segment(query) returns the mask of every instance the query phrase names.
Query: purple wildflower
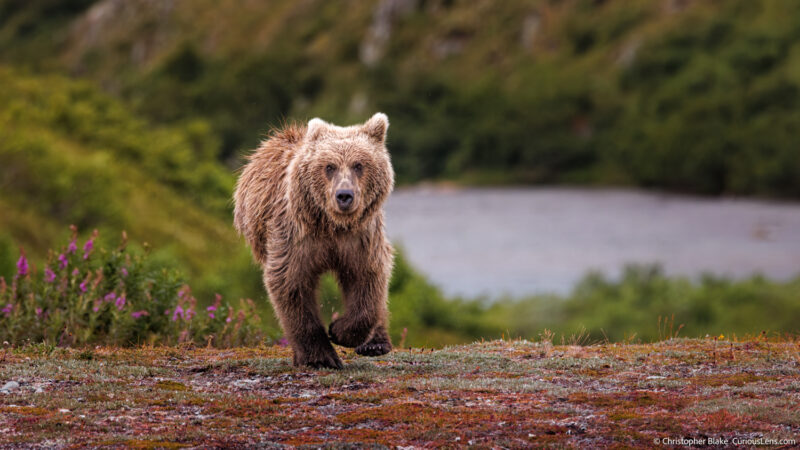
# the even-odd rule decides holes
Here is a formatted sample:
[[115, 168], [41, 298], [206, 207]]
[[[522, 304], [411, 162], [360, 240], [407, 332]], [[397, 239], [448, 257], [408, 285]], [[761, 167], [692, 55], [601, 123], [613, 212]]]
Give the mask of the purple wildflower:
[[35, 309], [35, 313], [37, 317], [41, 317], [43, 310], [41, 307], [36, 307]]
[[93, 309], [93, 312], [97, 313], [99, 310], [99, 306], [95, 305], [92, 309]]
[[289, 345], [287, 338], [283, 337], [281, 337], [276, 343], [277, 345], [281, 347], [285, 347]]
[[77, 277], [80, 273], [78, 269], [76, 268], [72, 271], [71, 275], [74, 277]]
[[73, 238], [71, 242], [70, 242], [68, 246], [67, 251], [70, 254], [74, 254], [77, 250], [77, 246], [76, 239]]
[[103, 299], [105, 303], [106, 302], [113, 302], [116, 298], [116, 294], [113, 292], [109, 292], [111, 293], [106, 294]]
[[192, 319], [196, 314], [195, 310], [192, 308], [188, 308], [185, 312], [185, 318], [187, 321], [191, 321]]
[[47, 283], [51, 283], [55, 281], [56, 277], [56, 275], [54, 271], [53, 271], [48, 267], [46, 268], [45, 269], [45, 274], [44, 278]]
[[226, 323], [230, 323], [232, 320], [232, 318], [231, 317], [227, 317], [226, 319]]
[[85, 244], [83, 248], [84, 253], [83, 258], [84, 260], [88, 259], [88, 258], [91, 253], [92, 252], [94, 243], [93, 242], [94, 238], [90, 238]]
[[62, 270], [66, 268], [68, 264], [68, 260], [66, 254], [63, 253], [58, 256], [59, 265], [59, 269], [61, 269]]
[[17, 263], [17, 268], [19, 277], [20, 276], [24, 276], [28, 275], [29, 267], [27, 259], [24, 254], [22, 254], [19, 259]]
[[208, 316], [209, 318], [214, 319], [215, 317], [214, 311], [218, 310], [217, 309], [217, 306], [211, 305], [213, 306], [209, 306], [205, 309], [208, 311]]
[[172, 321], [177, 321], [179, 315], [182, 319], [184, 316], [184, 311], [181, 305], [177, 305], [173, 313], [172, 317]]
[[145, 310], [139, 310], [141, 311], [136, 311], [131, 313], [131, 315], [134, 319], [138, 319], [144, 316], [149, 316], [149, 313]]
[[1, 310], [5, 315], [7, 317], [10, 315], [13, 308], [13, 304], [9, 303]]
[[122, 269], [121, 267], [121, 272], [123, 276], [123, 277], [127, 277], [129, 274], [127, 269], [123, 267]]
[[126, 298], [124, 294], [116, 298], [115, 304], [117, 308], [117, 309], [121, 311], [124, 307], [126, 303]]
[[82, 293], [86, 293], [88, 288], [88, 278], [80, 283], [79, 287]]

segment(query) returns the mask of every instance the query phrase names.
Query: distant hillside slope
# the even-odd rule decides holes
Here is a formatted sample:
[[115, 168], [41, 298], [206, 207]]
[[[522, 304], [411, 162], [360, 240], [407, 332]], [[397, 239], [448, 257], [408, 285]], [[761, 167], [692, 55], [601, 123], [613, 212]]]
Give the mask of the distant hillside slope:
[[7, 1], [0, 10], [0, 58], [7, 62], [91, 78], [153, 120], [182, 123], [202, 118], [219, 140], [219, 156], [233, 164], [239, 154], [256, 143], [261, 132], [284, 118], [322, 116], [338, 122], [355, 122], [380, 108], [392, 119], [390, 142], [400, 182], [431, 178], [451, 178], [472, 183], [565, 182], [628, 184], [712, 194], [746, 194], [800, 197], [800, 153], [793, 139], [800, 119], [800, 3], [777, 0], [708, 2], [679, 0], [533, 1], [386, 0], [363, 2], [288, 1], [255, 2], [240, 0], [178, 2], [138, 0], [38, 2]]
[[242, 242], [237, 238], [230, 222], [229, 201], [234, 176], [205, 151], [205, 143], [212, 140], [202, 126], [177, 128], [154, 127], [128, 113], [120, 103], [85, 82], [77, 82], [58, 76], [28, 76], [0, 67], [0, 162], [0, 238], [22, 245], [30, 256], [45, 258], [47, 249], [69, 233], [68, 225], [75, 224], [84, 235], [99, 227], [102, 238], [114, 245], [118, 243], [120, 230], [126, 230], [133, 241], [155, 245], [158, 260], [186, 269], [203, 296], [224, 290], [227, 296], [262, 297], [259, 277]]

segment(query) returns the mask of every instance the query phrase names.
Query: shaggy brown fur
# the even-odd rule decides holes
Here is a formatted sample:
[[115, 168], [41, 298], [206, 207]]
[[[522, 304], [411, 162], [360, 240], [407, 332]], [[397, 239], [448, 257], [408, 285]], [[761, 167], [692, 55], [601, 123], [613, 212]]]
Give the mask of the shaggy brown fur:
[[[377, 113], [363, 125], [338, 127], [313, 118], [306, 127], [292, 125], [273, 133], [249, 159], [238, 181], [235, 194], [234, 224], [251, 247], [255, 259], [263, 266], [265, 286], [282, 327], [293, 349], [295, 365], [341, 368], [342, 364], [330, 342], [356, 349], [358, 354], [374, 356], [388, 353], [392, 347], [387, 331], [387, 308], [388, 284], [393, 262], [393, 250], [385, 237], [382, 205], [393, 188], [393, 172], [385, 142], [388, 120], [384, 114]], [[331, 323], [328, 335], [321, 321], [316, 293], [320, 276], [330, 270], [336, 276], [343, 294], [345, 312]]]

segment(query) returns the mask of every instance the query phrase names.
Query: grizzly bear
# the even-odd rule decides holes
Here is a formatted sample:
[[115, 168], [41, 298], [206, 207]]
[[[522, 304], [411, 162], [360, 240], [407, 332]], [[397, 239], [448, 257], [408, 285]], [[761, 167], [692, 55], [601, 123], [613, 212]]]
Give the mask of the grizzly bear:
[[[315, 117], [306, 126], [290, 125], [273, 132], [250, 157], [239, 178], [234, 196], [234, 224], [251, 248], [254, 257], [262, 266], [265, 286], [276, 314], [293, 351], [293, 365], [298, 366], [341, 368], [342, 363], [331, 343], [353, 348], [360, 355], [376, 356], [388, 353], [392, 348], [388, 332], [388, 285], [393, 263], [393, 250], [385, 235], [383, 205], [393, 188], [394, 175], [385, 141], [389, 123], [386, 114], [377, 113], [362, 125], [338, 127]], [[322, 323], [316, 293], [320, 277], [327, 272], [333, 272], [343, 295], [344, 313], [333, 320], [327, 334]]]

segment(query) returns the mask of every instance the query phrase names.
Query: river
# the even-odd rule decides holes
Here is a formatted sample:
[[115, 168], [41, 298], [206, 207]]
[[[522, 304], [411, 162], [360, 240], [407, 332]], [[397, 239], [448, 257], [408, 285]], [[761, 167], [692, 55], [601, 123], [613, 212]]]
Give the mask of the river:
[[733, 277], [745, 277], [758, 272], [779, 281], [800, 273], [800, 204], [753, 200], [702, 198], [630, 190], [562, 188], [465, 188], [415, 187], [395, 190], [386, 205], [387, 227], [390, 239], [404, 248], [411, 263], [450, 295], [499, 297], [504, 295], [519, 296], [538, 293], [568, 293], [585, 274], [593, 269], [616, 278], [626, 263], [660, 263], [667, 274], [695, 277], [705, 272]]

